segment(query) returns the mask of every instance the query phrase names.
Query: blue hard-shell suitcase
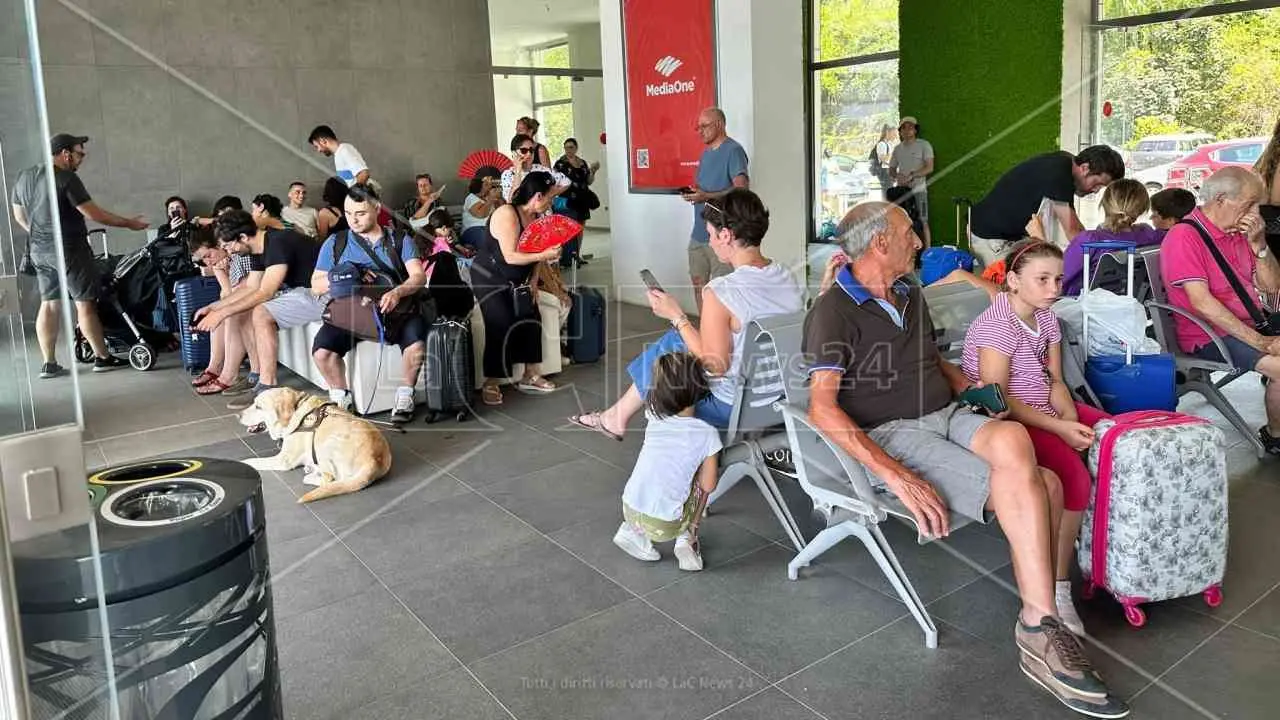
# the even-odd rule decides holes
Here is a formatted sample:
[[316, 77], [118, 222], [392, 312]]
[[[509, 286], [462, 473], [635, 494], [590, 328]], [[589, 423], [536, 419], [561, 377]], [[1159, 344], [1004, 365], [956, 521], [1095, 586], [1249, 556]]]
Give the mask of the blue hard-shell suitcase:
[[181, 353], [184, 368], [189, 372], [194, 374], [206, 368], [210, 360], [210, 333], [193, 332], [192, 319], [195, 312], [219, 299], [220, 287], [216, 279], [211, 277], [194, 277], [181, 280], [175, 283], [175, 301], [180, 331]]
[[571, 292], [572, 304], [567, 323], [569, 355], [573, 363], [589, 363], [598, 361], [605, 352], [606, 337], [605, 314], [605, 298], [599, 290], [592, 288], [582, 288], [575, 292]]

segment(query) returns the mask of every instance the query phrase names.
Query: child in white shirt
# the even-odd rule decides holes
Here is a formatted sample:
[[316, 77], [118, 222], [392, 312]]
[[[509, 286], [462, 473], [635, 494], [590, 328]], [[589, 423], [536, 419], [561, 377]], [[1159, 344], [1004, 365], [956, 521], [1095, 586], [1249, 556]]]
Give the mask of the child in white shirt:
[[719, 431], [693, 414], [695, 405], [710, 394], [709, 379], [701, 362], [692, 353], [676, 352], [660, 356], [655, 364], [652, 386], [646, 398], [648, 423], [642, 448], [632, 473], [623, 491], [623, 522], [612, 540], [618, 547], [639, 560], [656, 561], [661, 557], [652, 543], [675, 540], [674, 553], [682, 570], [699, 571], [703, 566], [696, 536], [698, 521], [704, 510], [707, 497], [715, 489], [718, 476], [717, 455], [722, 447]]

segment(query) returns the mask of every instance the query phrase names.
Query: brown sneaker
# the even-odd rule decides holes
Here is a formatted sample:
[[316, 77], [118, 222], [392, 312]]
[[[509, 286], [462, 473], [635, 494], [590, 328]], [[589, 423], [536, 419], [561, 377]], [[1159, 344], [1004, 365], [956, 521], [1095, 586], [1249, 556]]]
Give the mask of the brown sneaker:
[[245, 376], [240, 376], [228, 387], [222, 391], [221, 395], [228, 396], [237, 396], [249, 393], [254, 387]]
[[1031, 657], [1025, 652], [1019, 651], [1020, 670], [1029, 678], [1059, 700], [1064, 705], [1075, 712], [1095, 718], [1112, 719], [1124, 718], [1129, 715], [1130, 709], [1125, 701], [1109, 696], [1102, 699], [1090, 698], [1068, 691], [1064, 691], [1048, 672], [1047, 666]]
[[1037, 670], [1037, 675], [1046, 679], [1052, 685], [1051, 690], [1057, 696], [1068, 694], [1097, 702], [1105, 701], [1108, 690], [1085, 655], [1078, 639], [1056, 619], [1046, 615], [1038, 626], [1026, 626], [1019, 619], [1015, 626], [1015, 637], [1017, 644], [1031, 664], [1042, 666], [1042, 671]]

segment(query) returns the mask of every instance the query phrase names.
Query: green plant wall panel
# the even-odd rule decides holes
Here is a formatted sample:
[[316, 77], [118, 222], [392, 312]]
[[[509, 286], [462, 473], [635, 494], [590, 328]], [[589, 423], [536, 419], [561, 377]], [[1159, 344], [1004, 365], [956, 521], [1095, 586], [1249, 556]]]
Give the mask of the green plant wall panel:
[[918, 117], [922, 127], [921, 136], [933, 145], [937, 159], [929, 190], [930, 222], [934, 244], [956, 244], [953, 197], [967, 197], [977, 202], [1004, 171], [1032, 155], [1059, 149], [1063, 39], [1063, 0], [900, 0], [900, 114]]

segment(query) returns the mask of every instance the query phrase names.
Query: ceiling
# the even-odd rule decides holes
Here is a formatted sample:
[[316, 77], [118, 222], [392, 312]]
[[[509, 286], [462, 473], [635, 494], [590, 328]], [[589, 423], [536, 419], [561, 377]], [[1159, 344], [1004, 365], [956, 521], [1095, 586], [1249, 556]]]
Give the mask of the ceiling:
[[548, 42], [565, 36], [571, 26], [599, 23], [599, 0], [488, 0], [491, 38], [495, 59], [509, 54], [516, 48]]

